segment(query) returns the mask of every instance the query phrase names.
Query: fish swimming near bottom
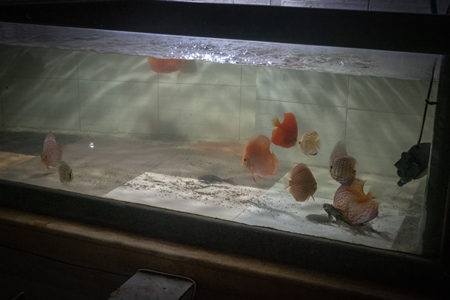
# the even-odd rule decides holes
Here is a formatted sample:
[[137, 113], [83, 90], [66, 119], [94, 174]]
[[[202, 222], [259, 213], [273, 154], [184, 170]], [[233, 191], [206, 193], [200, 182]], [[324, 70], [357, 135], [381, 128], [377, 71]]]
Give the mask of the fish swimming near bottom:
[[274, 153], [270, 151], [271, 140], [267, 136], [259, 135], [249, 141], [244, 151], [242, 158], [242, 165], [249, 170], [252, 174], [253, 179], [256, 183], [256, 177], [260, 176], [264, 176], [275, 175], [278, 170], [278, 162], [277, 158]]
[[60, 162], [62, 158], [62, 148], [60, 144], [56, 139], [55, 135], [51, 132], [49, 132], [45, 137], [41, 153], [41, 162], [45, 165], [47, 169], [52, 169], [56, 167]]
[[349, 186], [341, 185], [335, 193], [333, 201], [334, 207], [342, 211], [351, 224], [361, 224], [369, 222], [378, 216], [379, 210], [378, 211], [379, 205], [371, 191], [364, 193], [364, 185], [366, 181], [357, 179]]
[[306, 164], [301, 163], [292, 169], [290, 177], [289, 184], [288, 182], [289, 191], [297, 202], [303, 202], [307, 200], [311, 197], [315, 200], [313, 195], [317, 190], [317, 183], [312, 173]]
[[378, 234], [382, 238], [388, 241], [392, 241], [388, 233], [375, 230], [369, 223], [354, 224], [349, 220], [345, 214], [341, 209], [337, 208], [330, 204], [324, 203], [323, 208], [328, 215], [328, 223], [332, 222], [333, 218], [335, 218], [337, 224], [340, 225], [345, 224], [351, 229], [361, 234], [366, 235], [366, 232]]
[[302, 152], [306, 155], [313, 155], [313, 156], [318, 154], [319, 146], [320, 148], [320, 143], [318, 139], [318, 135], [316, 131], [308, 131], [303, 134], [299, 142], [300, 148]]
[[59, 178], [61, 183], [71, 182], [73, 179], [73, 174], [72, 169], [68, 164], [63, 161], [60, 162], [59, 171]]

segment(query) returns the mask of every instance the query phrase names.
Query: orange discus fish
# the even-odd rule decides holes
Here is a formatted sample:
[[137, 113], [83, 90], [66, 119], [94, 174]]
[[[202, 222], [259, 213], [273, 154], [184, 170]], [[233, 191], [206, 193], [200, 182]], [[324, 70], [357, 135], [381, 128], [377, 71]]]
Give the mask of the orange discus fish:
[[363, 190], [365, 181], [356, 178], [355, 181], [349, 186], [342, 185], [335, 193], [333, 202], [333, 206], [341, 210], [345, 216], [350, 222], [352, 224], [361, 224], [369, 222], [378, 216], [378, 211], [379, 203], [375, 199], [370, 190], [366, 195]]
[[319, 146], [320, 144], [318, 139], [318, 135], [316, 131], [309, 131], [305, 133], [304, 133], [301, 138], [299, 142], [301, 151], [306, 155], [316, 155], [318, 154]]
[[276, 175], [278, 168], [278, 162], [275, 154], [270, 151], [270, 146], [271, 142], [269, 138], [263, 135], [259, 135], [249, 141], [244, 151], [242, 159], [242, 165], [246, 168], [252, 173], [253, 179], [256, 183], [256, 176], [263, 176]]
[[276, 116], [273, 120], [273, 124], [276, 128], [272, 131], [272, 142], [276, 145], [280, 146], [284, 148], [289, 148], [295, 146], [297, 142], [298, 130], [296, 119], [294, 113], [285, 113], [282, 124]]
[[153, 57], [149, 57], [147, 58], [151, 68], [154, 72], [161, 73], [171, 73], [179, 70], [183, 67], [184, 61], [185, 60], [179, 59], [161, 59]]
[[347, 185], [342, 185], [336, 190], [333, 201], [333, 206], [341, 210], [346, 211], [348, 207], [348, 198], [360, 196], [364, 194], [363, 188], [366, 181], [355, 178], [355, 179], [351, 185], [345, 186]]
[[56, 167], [60, 162], [62, 158], [62, 150], [60, 145], [56, 140], [56, 139], [55, 135], [51, 132], [49, 132], [45, 138], [41, 154], [41, 159], [42, 163], [46, 166], [47, 169], [52, 169]]
[[303, 163], [299, 163], [291, 172], [291, 178], [289, 181], [289, 191], [297, 202], [303, 202], [307, 200], [311, 197], [315, 200], [313, 196], [317, 189], [317, 183], [313, 175], [307, 165]]

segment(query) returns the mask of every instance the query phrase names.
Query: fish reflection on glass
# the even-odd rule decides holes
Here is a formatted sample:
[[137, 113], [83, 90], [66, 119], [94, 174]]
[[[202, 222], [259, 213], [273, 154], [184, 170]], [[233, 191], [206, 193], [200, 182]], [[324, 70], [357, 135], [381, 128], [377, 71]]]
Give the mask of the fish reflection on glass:
[[313, 156], [318, 154], [319, 146], [320, 144], [318, 139], [318, 135], [316, 131], [308, 131], [303, 134], [299, 142], [301, 151], [306, 155], [313, 155]]
[[352, 184], [353, 180], [355, 179], [356, 173], [355, 167], [357, 162], [355, 158], [348, 156], [344, 142], [339, 141], [335, 146], [330, 156], [329, 169], [331, 177], [338, 182], [343, 185], [348, 185]]
[[73, 174], [72, 169], [68, 164], [63, 161], [61, 161], [59, 168], [59, 178], [61, 183], [71, 182], [73, 178]]
[[276, 145], [280, 146], [284, 148], [289, 148], [295, 146], [297, 142], [298, 131], [297, 122], [294, 113], [284, 113], [284, 118], [282, 124], [276, 116], [273, 120], [273, 124], [276, 128], [272, 131], [272, 142]]
[[311, 197], [315, 200], [313, 196], [317, 189], [317, 183], [312, 173], [306, 164], [301, 163], [292, 169], [290, 177], [291, 177], [288, 184], [289, 191], [297, 202], [303, 202], [307, 200]]
[[344, 156], [348, 156], [346, 149], [345, 143], [341, 140], [335, 144], [335, 145], [330, 155], [330, 159], [329, 164], [331, 166], [333, 161], [337, 158], [340, 157]]
[[378, 211], [379, 205], [371, 191], [364, 193], [364, 185], [366, 181], [357, 179], [349, 186], [342, 185], [340, 188], [338, 188], [334, 196], [333, 203], [334, 207], [342, 210], [344, 214], [351, 224], [361, 224], [369, 222], [378, 216], [379, 210]]
[[62, 149], [59, 143], [56, 139], [55, 135], [51, 132], [49, 132], [45, 138], [43, 146], [41, 153], [41, 162], [45, 165], [47, 169], [52, 169], [56, 167], [60, 162], [62, 158]]
[[270, 146], [271, 142], [269, 138], [263, 135], [259, 135], [249, 141], [244, 151], [242, 158], [242, 165], [246, 168], [252, 173], [253, 179], [256, 183], [256, 177], [262, 176], [275, 175], [278, 169], [278, 163], [277, 158], [274, 153], [270, 152]]
[[179, 59], [163, 59], [152, 57], [148, 57], [147, 59], [152, 70], [157, 73], [171, 73], [179, 70], [183, 67], [184, 61], [185, 60]]

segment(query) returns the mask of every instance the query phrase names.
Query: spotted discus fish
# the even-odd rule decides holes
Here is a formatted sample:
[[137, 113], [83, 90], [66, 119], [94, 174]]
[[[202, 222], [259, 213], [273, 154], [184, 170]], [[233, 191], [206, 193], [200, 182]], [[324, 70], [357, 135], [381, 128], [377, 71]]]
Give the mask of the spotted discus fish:
[[355, 167], [357, 162], [356, 159], [348, 155], [346, 149], [345, 143], [342, 141], [338, 141], [332, 151], [330, 155], [329, 165], [329, 169], [331, 177], [338, 182], [343, 185], [350, 185], [353, 181], [355, 179], [356, 173]]
[[305, 132], [302, 136], [299, 142], [301, 151], [306, 155], [313, 155], [313, 156], [318, 154], [318, 152], [320, 144], [318, 139], [318, 135], [316, 131], [308, 131], [310, 132]]
[[59, 168], [59, 178], [61, 183], [71, 182], [73, 178], [73, 174], [72, 169], [68, 164], [63, 161], [61, 161]]
[[306, 164], [300, 162], [291, 172], [291, 178], [288, 185], [289, 187], [289, 191], [297, 202], [303, 202], [307, 200], [311, 197], [315, 200], [313, 195], [317, 190], [317, 183], [312, 173]]
[[336, 208], [341, 210], [349, 221], [353, 224], [362, 224], [370, 221], [377, 217], [379, 212], [378, 210], [379, 204], [370, 190], [366, 195], [363, 190], [365, 181], [356, 178], [355, 181], [349, 186], [342, 185], [335, 193], [333, 203]]
[[42, 163], [46, 166], [47, 169], [52, 169], [56, 167], [60, 162], [62, 158], [62, 149], [60, 145], [57, 141], [55, 135], [51, 132], [49, 132], [45, 138], [41, 154], [41, 159]]
[[350, 156], [343, 156], [335, 159], [330, 166], [330, 174], [332, 178], [338, 182], [343, 185], [350, 185], [353, 181], [355, 179], [356, 173], [355, 167], [357, 162], [356, 159]]

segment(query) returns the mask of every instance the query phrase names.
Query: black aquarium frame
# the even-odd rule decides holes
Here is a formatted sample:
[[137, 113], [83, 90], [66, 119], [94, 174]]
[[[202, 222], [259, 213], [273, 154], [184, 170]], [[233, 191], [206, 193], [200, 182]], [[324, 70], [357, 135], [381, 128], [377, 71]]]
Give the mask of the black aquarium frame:
[[450, 27], [450, 16], [377, 12], [282, 7], [146, 1], [125, 1], [20, 5], [0, 5], [0, 22], [5, 22], [165, 34], [299, 44], [425, 53], [441, 55], [440, 73], [429, 180], [427, 191], [427, 206], [426, 225], [423, 237], [423, 255], [418, 256], [295, 234], [184, 213], [61, 191], [4, 180], [0, 180], [0, 207], [35, 213], [133, 233], [217, 251], [346, 276], [375, 282], [422, 293], [440, 294], [448, 291], [450, 268], [450, 137], [450, 45], [448, 38]]

